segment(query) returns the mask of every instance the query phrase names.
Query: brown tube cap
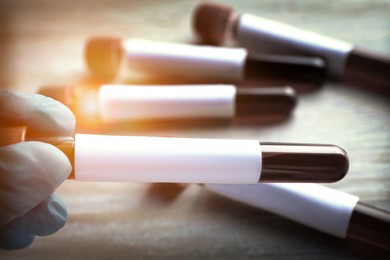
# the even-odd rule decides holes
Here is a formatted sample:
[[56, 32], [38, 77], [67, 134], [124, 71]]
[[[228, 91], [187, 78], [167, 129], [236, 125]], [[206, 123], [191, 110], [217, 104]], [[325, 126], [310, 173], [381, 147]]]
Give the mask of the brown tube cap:
[[209, 2], [205, 2], [198, 5], [193, 13], [192, 24], [195, 31], [205, 42], [210, 44], [219, 45], [223, 42], [228, 25], [230, 20], [232, 16], [235, 12], [231, 7], [224, 5]]
[[75, 98], [75, 88], [71, 86], [45, 86], [47, 87], [43, 87], [38, 90], [38, 94], [40, 94], [54, 99], [71, 108], [73, 104], [73, 102]]
[[7, 127], [0, 127], [0, 147], [3, 146], [9, 145], [21, 142], [25, 142], [26, 136], [27, 127], [23, 126], [9, 126]]
[[113, 37], [91, 37], [87, 42], [85, 46], [85, 59], [87, 66], [91, 72], [93, 74], [102, 78], [106, 79], [110, 79], [114, 78], [117, 74], [119, 70], [122, 58], [124, 52], [122, 46], [121, 39]]
[[346, 151], [339, 147], [334, 145], [310, 144], [293, 144], [283, 143], [261, 142], [262, 158], [262, 170], [259, 182], [302, 182], [325, 183], [335, 182], [341, 180], [347, 173], [349, 166], [349, 160]]
[[[72, 166], [72, 170], [68, 178], [69, 179], [74, 179], [74, 139], [71, 137], [42, 137], [34, 136], [33, 141], [39, 141], [51, 144], [55, 146], [65, 154], [68, 158]], [[5, 127], [0, 127], [0, 147], [3, 146], [10, 145], [26, 141], [30, 141], [27, 134], [27, 130], [28, 130], [26, 126], [7, 126]]]

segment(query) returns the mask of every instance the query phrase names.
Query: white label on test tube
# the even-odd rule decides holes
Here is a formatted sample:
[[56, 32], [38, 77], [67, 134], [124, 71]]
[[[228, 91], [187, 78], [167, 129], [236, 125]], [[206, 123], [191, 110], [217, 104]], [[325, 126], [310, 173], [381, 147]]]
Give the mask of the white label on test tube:
[[323, 57], [327, 63], [330, 75], [335, 77], [339, 77], [343, 74], [346, 60], [350, 51], [352, 50], [353, 46], [352, 44], [339, 40], [324, 36], [300, 29], [281, 23], [255, 16], [248, 14], [242, 14], [237, 25], [236, 38], [242, 45], [247, 47], [248, 44], [254, 51], [256, 45], [265, 46], [274, 46], [274, 48], [278, 48], [282, 51], [295, 51]]
[[319, 185], [314, 184], [284, 183], [264, 183], [266, 184], [246, 185], [227, 185], [207, 184], [206, 188], [219, 194], [230, 198], [274, 213], [324, 232], [338, 237], [345, 238], [353, 210], [358, 200], [358, 197]]
[[172, 76], [176, 76], [182, 78], [186, 78], [198, 81], [210, 80], [215, 81], [222, 81], [227, 83], [231, 83], [243, 80], [244, 74], [244, 64], [247, 54], [244, 49], [222, 48], [171, 43], [157, 42], [143, 40], [134, 39], [125, 41], [124, 45], [126, 51], [128, 67], [134, 69], [143, 71], [159, 75]]
[[166, 119], [185, 118], [189, 119], [196, 118], [233, 118], [235, 111], [235, 104], [236, 88], [232, 85], [204, 85], [154, 86], [103, 85], [99, 91], [99, 107], [101, 119], [105, 122], [117, 122], [127, 120], [154, 119]]
[[232, 183], [249, 184], [257, 183], [260, 177], [262, 161], [260, 143], [256, 140], [238, 140], [204, 139], [150, 137], [94, 135], [77, 134], [75, 138], [75, 179], [81, 181], [118, 181], [141, 182], [168, 182], [191, 183]]

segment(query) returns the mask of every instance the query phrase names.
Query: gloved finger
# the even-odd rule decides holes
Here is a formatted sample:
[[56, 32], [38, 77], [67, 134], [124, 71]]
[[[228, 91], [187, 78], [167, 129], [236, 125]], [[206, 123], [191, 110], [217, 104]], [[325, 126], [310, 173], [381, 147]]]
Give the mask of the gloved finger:
[[75, 127], [75, 117], [69, 108], [54, 99], [38, 94], [22, 94], [4, 90], [0, 90], [0, 121], [2, 125], [26, 125], [30, 131], [52, 136], [71, 136]]
[[0, 248], [6, 250], [22, 249], [28, 246], [32, 243], [35, 238], [35, 236], [23, 230], [17, 228], [10, 225], [7, 225], [0, 227]]
[[50, 144], [39, 142], [24, 142], [6, 146], [0, 148], [0, 227], [13, 219], [26, 213], [45, 199], [67, 178], [71, 171], [72, 167], [67, 157], [58, 149]]
[[64, 203], [58, 194], [53, 193], [46, 199], [25, 214], [13, 220], [9, 224], [27, 232], [35, 235], [44, 236], [54, 233], [64, 226], [66, 222], [67, 218], [67, 211]]

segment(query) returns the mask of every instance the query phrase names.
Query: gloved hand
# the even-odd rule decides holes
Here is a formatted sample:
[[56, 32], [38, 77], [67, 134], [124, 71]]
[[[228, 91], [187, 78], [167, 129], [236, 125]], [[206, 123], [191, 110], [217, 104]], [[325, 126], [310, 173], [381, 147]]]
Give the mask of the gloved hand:
[[[42, 236], [52, 234], [64, 226], [67, 218], [66, 208], [59, 196], [52, 192], [67, 178], [71, 171], [71, 165], [67, 157], [58, 149], [50, 144], [33, 141], [29, 141], [0, 147], [0, 249], [18, 249], [26, 247], [31, 244], [36, 235]], [[71, 111], [60, 103], [50, 98], [37, 94], [29, 95], [0, 90], [0, 127], [18, 125], [24, 125], [28, 127], [28, 133], [39, 136], [71, 136], [75, 126], [75, 118]]]

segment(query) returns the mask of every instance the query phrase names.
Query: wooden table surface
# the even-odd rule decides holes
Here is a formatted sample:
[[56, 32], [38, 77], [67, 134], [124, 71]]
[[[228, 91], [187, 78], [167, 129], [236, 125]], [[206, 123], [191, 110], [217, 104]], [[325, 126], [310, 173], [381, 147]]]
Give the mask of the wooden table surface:
[[[373, 250], [364, 253], [347, 245], [343, 241], [270, 213], [244, 205], [216, 195], [196, 185], [183, 188], [167, 184], [101, 183], [81, 183], [67, 180], [58, 190], [68, 206], [69, 220], [64, 228], [52, 236], [39, 238], [27, 249], [13, 252], [0, 252], [0, 259], [109, 259], [127, 258], [131, 259], [150, 258], [196, 259], [201, 258], [222, 259], [261, 258], [286, 259], [354, 259], [377, 253]], [[191, 11], [199, 1], [151, 1], [108, 1], [76, 0], [58, 1], [42, 0], [22, 1], [2, 0], [0, 4], [0, 50], [1, 55], [0, 76], [0, 88], [31, 93], [45, 85], [75, 84], [88, 77], [83, 61], [83, 46], [87, 37], [94, 35], [114, 35], [126, 38], [132, 37], [175, 42], [194, 42], [196, 38], [190, 30]], [[238, 125], [221, 127], [159, 128], [136, 130], [116, 130], [111, 133], [146, 135], [170, 135], [184, 137], [259, 139], [263, 141], [280, 141], [336, 144], [346, 149], [350, 157], [350, 171], [342, 181], [328, 186], [360, 197], [361, 201], [390, 211], [390, 103], [387, 97], [333, 83], [327, 83], [320, 89], [300, 96], [299, 105], [288, 120], [274, 124]], [[220, 1], [234, 6], [238, 10], [273, 19], [348, 41], [363, 47], [390, 54], [390, 2], [361, 0], [347, 1], [295, 1], [281, 0], [249, 1]]]

